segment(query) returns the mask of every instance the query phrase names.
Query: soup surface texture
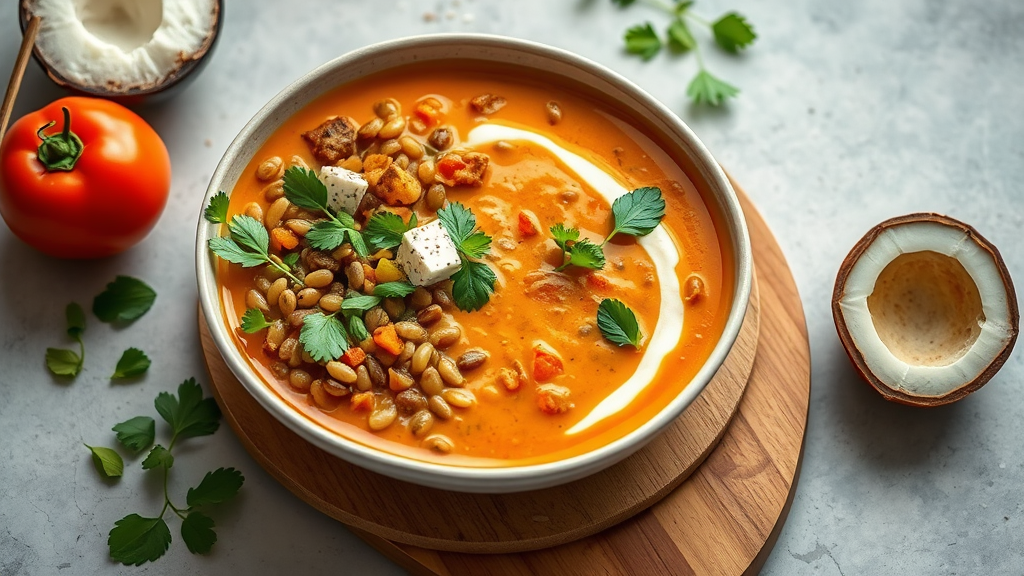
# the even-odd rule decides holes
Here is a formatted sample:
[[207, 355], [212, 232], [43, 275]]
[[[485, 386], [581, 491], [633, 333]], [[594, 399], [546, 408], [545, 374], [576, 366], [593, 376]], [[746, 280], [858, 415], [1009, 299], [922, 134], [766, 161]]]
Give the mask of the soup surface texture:
[[[717, 220], [678, 162], [635, 126], [643, 124], [576, 87], [561, 88], [510, 69], [492, 70], [445, 65], [409, 67], [383, 73], [334, 89], [286, 120], [260, 148], [230, 194], [230, 215], [251, 215], [270, 231], [271, 249], [304, 285], [269, 266], [244, 268], [221, 260], [218, 271], [225, 320], [237, 335], [237, 343], [270, 388], [305, 417], [351, 440], [415, 459], [465, 466], [517, 466], [549, 462], [591, 451], [630, 432], [664, 408], [694, 377], [720, 338], [729, 311], [733, 282], [731, 257], [716, 230]], [[493, 291], [476, 311], [461, 310], [452, 280], [435, 281], [404, 296], [382, 298], [369, 310], [346, 311], [343, 306], [387, 283], [408, 286], [414, 278], [398, 247], [377, 249], [371, 244], [362, 258], [348, 241], [333, 250], [312, 250], [308, 233], [326, 215], [282, 201], [283, 178], [308, 168], [312, 177], [333, 164], [365, 177], [370, 188], [356, 210], [354, 227], [367, 236], [366, 219], [386, 211], [399, 216], [406, 227], [415, 213], [418, 230], [438, 218], [438, 210], [468, 209], [476, 218], [476, 228], [491, 239], [489, 253], [461, 257], [487, 267], [495, 276]], [[611, 202], [625, 191], [656, 186], [667, 207], [658, 229], [641, 239], [622, 232], [601, 245], [616, 224]], [[314, 358], [300, 340], [306, 314], [343, 320], [352, 350], [337, 358]], [[596, 320], [605, 299], [617, 299], [635, 314], [641, 335], [639, 346], [612, 343]], [[600, 270], [571, 264], [549, 230], [558, 224], [579, 230], [579, 240], [590, 240], [605, 257]], [[336, 117], [349, 118], [355, 147], [309, 135]], [[421, 195], [398, 199], [387, 189], [385, 164]], [[270, 329], [242, 331], [242, 319], [252, 307], [262, 311]], [[360, 318], [370, 337], [360, 340], [350, 324]]]

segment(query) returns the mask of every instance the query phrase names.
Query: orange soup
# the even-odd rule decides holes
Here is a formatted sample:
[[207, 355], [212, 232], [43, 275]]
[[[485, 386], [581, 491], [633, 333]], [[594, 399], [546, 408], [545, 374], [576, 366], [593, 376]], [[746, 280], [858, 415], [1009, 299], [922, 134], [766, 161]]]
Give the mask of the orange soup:
[[[230, 194], [229, 215], [257, 222], [267, 233], [273, 264], [244, 267], [221, 260], [218, 271], [225, 319], [254, 368], [280, 397], [312, 421], [351, 440], [415, 459], [469, 466], [513, 466], [549, 462], [591, 451], [630, 432], [664, 408], [694, 377], [720, 338], [729, 311], [734, 280], [731, 257], [716, 230], [716, 219], [678, 162], [613, 107], [584, 93], [520, 78], [513, 71], [421, 66], [383, 73], [333, 90], [289, 118], [261, 147]], [[613, 210], [613, 197], [633, 201], [633, 217], [663, 200], [663, 217], [653, 230], [630, 229], [626, 204]], [[330, 206], [319, 210], [326, 187]]]

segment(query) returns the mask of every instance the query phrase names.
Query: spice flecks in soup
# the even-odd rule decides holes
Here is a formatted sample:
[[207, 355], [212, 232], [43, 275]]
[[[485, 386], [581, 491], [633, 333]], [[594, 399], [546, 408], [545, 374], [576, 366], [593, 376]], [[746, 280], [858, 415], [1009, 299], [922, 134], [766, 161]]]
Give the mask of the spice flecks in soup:
[[[250, 334], [235, 330], [254, 367], [284, 400], [315, 422], [353, 440], [408, 457], [468, 466], [506, 466], [547, 462], [590, 451], [628, 433], [668, 405], [698, 371], [721, 333], [730, 303], [729, 254], [723, 254], [712, 215], [676, 160], [606, 104], [569, 90], [512, 80], [516, 75], [426, 67], [382, 74], [334, 91], [301, 110], [264, 143], [231, 194], [231, 214], [252, 216], [268, 229], [271, 251], [302, 283], [295, 283], [273, 265], [251, 268], [223, 264], [219, 271], [227, 323], [238, 328], [245, 313], [258, 308], [270, 327]], [[411, 284], [396, 243], [383, 248], [375, 245], [385, 215], [392, 240], [439, 217], [465, 265], [472, 262], [472, 274], [441, 269], [422, 286]], [[280, 179], [289, 165], [319, 170], [328, 163], [345, 169], [341, 198], [362, 198], [351, 222], [353, 234], [371, 241], [362, 255], [352, 236], [345, 236], [342, 210], [296, 206]], [[667, 207], [662, 224], [640, 239], [621, 233], [602, 245], [615, 224], [611, 206], [615, 196], [640, 187], [660, 187]], [[614, 344], [597, 323], [599, 304], [610, 299], [621, 301], [635, 317], [638, 347]], [[347, 351], [335, 358], [314, 358], [318, 343], [302, 336], [311, 322], [345, 331]], [[594, 244], [604, 266], [567, 265], [566, 246]], [[557, 223], [578, 230], [578, 239], [559, 244], [548, 230]], [[479, 309], [465, 303], [467, 285]]]

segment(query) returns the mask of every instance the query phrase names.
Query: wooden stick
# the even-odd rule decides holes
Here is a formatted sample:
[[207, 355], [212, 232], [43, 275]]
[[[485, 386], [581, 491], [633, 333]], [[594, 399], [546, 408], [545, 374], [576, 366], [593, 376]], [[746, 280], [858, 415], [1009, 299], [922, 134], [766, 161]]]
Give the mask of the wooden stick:
[[40, 16], [33, 16], [25, 30], [22, 42], [0, 111], [0, 141], [2, 141], [5, 134], [26, 67], [41, 23]]

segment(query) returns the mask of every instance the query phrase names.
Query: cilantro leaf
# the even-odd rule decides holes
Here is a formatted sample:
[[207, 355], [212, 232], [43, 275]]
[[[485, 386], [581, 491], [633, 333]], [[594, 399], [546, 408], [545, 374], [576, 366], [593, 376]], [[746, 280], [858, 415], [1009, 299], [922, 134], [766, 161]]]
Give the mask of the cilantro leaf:
[[344, 326], [341, 321], [332, 314], [328, 316], [321, 313], [316, 313], [305, 316], [303, 325], [300, 331], [299, 341], [304, 346], [304, 350], [316, 361], [330, 361], [339, 358], [348, 348], [347, 334]]
[[157, 411], [172, 428], [175, 438], [185, 438], [213, 434], [219, 426], [220, 411], [213, 398], [202, 398], [202, 387], [192, 377], [182, 383], [178, 389], [178, 397], [166, 392], [159, 393], [155, 401], [155, 406]]
[[613, 202], [612, 210], [615, 222], [615, 226], [603, 243], [607, 243], [615, 234], [620, 232], [637, 237], [644, 236], [653, 231], [660, 223], [665, 214], [666, 205], [660, 189], [656, 187], [643, 187], [623, 195]]
[[256, 308], [246, 309], [241, 320], [241, 327], [243, 331], [249, 334], [255, 333], [272, 326], [272, 323], [267, 321], [262, 311]]
[[368, 248], [360, 232], [351, 227], [346, 229], [346, 236], [354, 251], [361, 257], [366, 258], [369, 254]]
[[213, 253], [222, 259], [230, 263], [239, 264], [245, 268], [249, 268], [261, 265], [266, 263], [267, 259], [260, 255], [245, 251], [231, 238], [223, 237], [211, 238], [208, 242], [208, 246]]
[[676, 18], [670, 25], [668, 29], [668, 46], [675, 52], [680, 53], [689, 51], [695, 49], [697, 45], [696, 41], [685, 22], [682, 18]]
[[170, 469], [173, 465], [175, 459], [169, 450], [158, 444], [152, 447], [149, 453], [142, 463], [142, 469], [147, 470], [158, 468]]
[[392, 248], [401, 244], [405, 232], [416, 227], [417, 221], [416, 212], [412, 214], [407, 225], [398, 214], [386, 211], [377, 213], [370, 217], [363, 231], [363, 236], [370, 246], [375, 250]]
[[293, 269], [298, 262], [300, 257], [300, 253], [296, 252], [287, 254], [282, 257], [282, 261], [285, 266], [289, 269]]
[[319, 179], [314, 171], [297, 166], [289, 167], [284, 173], [283, 184], [285, 196], [290, 202], [302, 208], [313, 210], [327, 211], [328, 205], [328, 189]]
[[204, 212], [204, 217], [208, 222], [218, 224], [223, 224], [228, 222], [228, 216], [229, 198], [224, 191], [220, 191], [211, 197], [210, 201]]
[[578, 241], [581, 232], [576, 228], [566, 228], [564, 223], [558, 223], [549, 228], [549, 230], [553, 237], [556, 244], [562, 249], [563, 253], [569, 249], [568, 243]]
[[497, 279], [492, 269], [484, 263], [468, 260], [464, 260], [460, 268], [452, 276], [453, 283], [452, 292], [454, 302], [459, 309], [469, 312], [477, 310], [487, 303], [492, 292]]
[[412, 293], [416, 287], [409, 282], [399, 281], [393, 281], [376, 285], [372, 295], [385, 298], [394, 297], [403, 297]]
[[171, 543], [171, 534], [165, 521], [161, 518], [145, 518], [135, 514], [131, 514], [116, 522], [108, 537], [108, 543], [111, 558], [126, 565], [140, 565], [148, 561], [155, 561], [165, 553]]
[[348, 331], [354, 342], [362, 342], [371, 336], [370, 335], [362, 318], [358, 316], [352, 316], [349, 321]]
[[151, 361], [145, 353], [137, 348], [131, 347], [126, 350], [118, 361], [111, 379], [124, 379], [138, 376], [146, 372], [151, 365]]
[[568, 265], [572, 265], [590, 269], [599, 270], [603, 268], [605, 264], [605, 256], [601, 247], [587, 239], [576, 241], [569, 249], [569, 259], [567, 263], [563, 264], [563, 268]]
[[86, 320], [84, 312], [80, 305], [75, 302], [72, 302], [67, 305], [65, 312], [67, 325], [67, 335], [79, 341], [86, 328]]
[[704, 103], [714, 106], [722, 104], [727, 98], [734, 97], [739, 93], [739, 89], [713, 76], [705, 70], [701, 70], [694, 78], [689, 85], [687, 89], [687, 95], [691, 97], [695, 103], [699, 104]]
[[463, 240], [460, 247], [460, 251], [466, 256], [473, 258], [481, 258], [490, 252], [491, 237], [480, 231], [476, 231]]
[[651, 59], [660, 51], [662, 44], [660, 39], [649, 22], [642, 25], [638, 25], [628, 29], [625, 34], [626, 52], [637, 55], [646, 61]]
[[55, 375], [60, 376], [75, 376], [81, 371], [83, 364], [83, 360], [78, 354], [71, 350], [54, 348], [47, 348], [45, 358], [47, 368]]
[[112, 449], [104, 447], [95, 447], [86, 444], [85, 446], [91, 451], [94, 464], [98, 472], [106, 478], [122, 477], [124, 465], [122, 457], [118, 453]]
[[460, 202], [454, 202], [438, 211], [437, 215], [446, 231], [452, 239], [457, 249], [461, 252], [463, 242], [475, 232], [477, 223], [475, 215]]
[[266, 257], [268, 256], [269, 246], [270, 241], [269, 234], [263, 223], [250, 216], [244, 215], [232, 217], [229, 225], [230, 237], [241, 247], [247, 248], [251, 251]]
[[757, 37], [752, 27], [743, 16], [735, 12], [729, 12], [713, 23], [712, 28], [715, 40], [720, 47], [729, 52], [736, 53], [741, 49], [750, 45]]
[[598, 308], [597, 317], [598, 327], [606, 339], [619, 346], [630, 344], [639, 349], [642, 337], [635, 314], [621, 301], [613, 299], [603, 299]]
[[187, 503], [189, 507], [197, 507], [212, 504], [222, 503], [236, 496], [244, 482], [244, 478], [240, 471], [233, 468], [220, 468], [206, 474], [203, 479], [197, 487], [189, 489], [187, 493]]
[[333, 220], [327, 220], [316, 223], [310, 231], [306, 234], [306, 238], [312, 248], [319, 250], [324, 250], [328, 251], [333, 250], [345, 243], [348, 230]]
[[155, 438], [155, 423], [154, 419], [144, 416], [139, 416], [115, 425], [112, 429], [116, 434], [118, 441], [125, 447], [133, 452], [138, 452], [151, 445]]
[[214, 530], [214, 522], [212, 518], [198, 511], [191, 511], [183, 521], [181, 527], [181, 536], [189, 551], [194, 554], [204, 554], [209, 553], [217, 540], [217, 536]]
[[370, 295], [364, 295], [353, 291], [350, 296], [345, 296], [342, 302], [341, 310], [348, 312], [364, 312], [380, 304], [381, 300], [380, 296]]
[[155, 291], [145, 283], [135, 278], [118, 275], [113, 282], [109, 283], [104, 291], [94, 298], [92, 311], [102, 322], [131, 321], [143, 316], [152, 306], [156, 297]]

